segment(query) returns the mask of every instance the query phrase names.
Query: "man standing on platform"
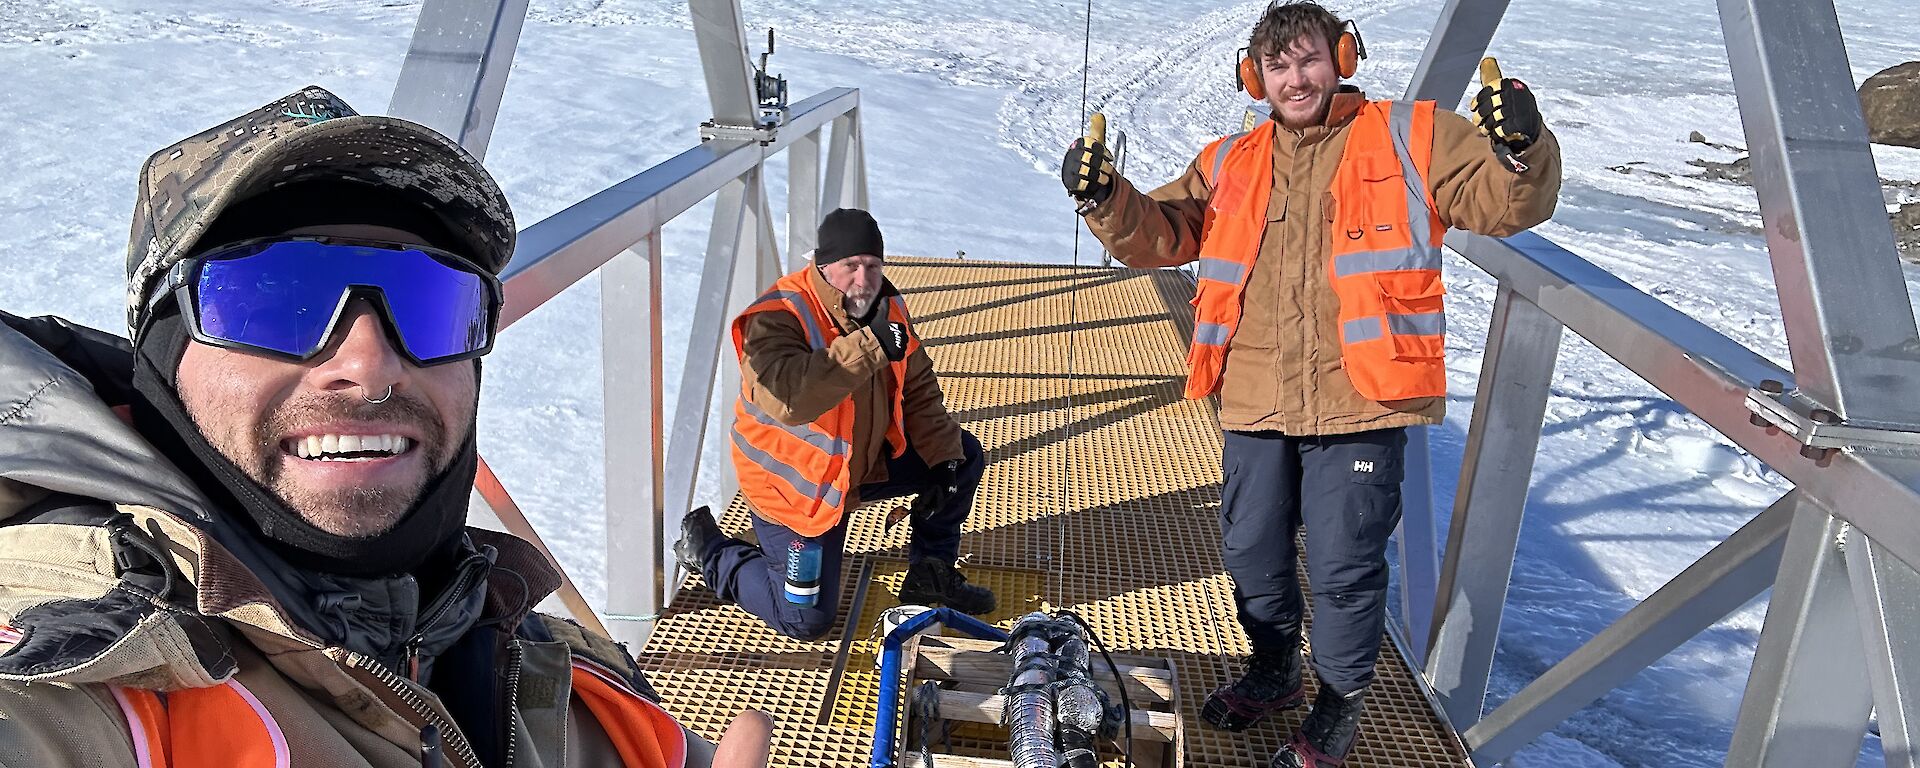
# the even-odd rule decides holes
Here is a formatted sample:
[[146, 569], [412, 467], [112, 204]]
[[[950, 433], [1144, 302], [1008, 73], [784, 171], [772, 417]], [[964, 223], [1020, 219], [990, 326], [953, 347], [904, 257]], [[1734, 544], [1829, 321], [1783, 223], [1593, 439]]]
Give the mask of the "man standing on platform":
[[863, 210], [839, 209], [824, 217], [812, 265], [783, 277], [732, 323], [732, 334], [741, 369], [741, 394], [736, 407], [731, 453], [742, 494], [750, 504], [759, 546], [725, 536], [705, 506], [687, 514], [675, 552], [684, 567], [699, 572], [721, 598], [733, 601], [786, 636], [810, 640], [822, 638], [835, 623], [849, 513], [860, 503], [919, 493], [911, 508], [910, 564], [899, 597], [905, 604], [941, 604], [971, 614], [988, 613], [997, 604], [991, 591], [969, 583], [956, 568], [962, 527], [985, 469], [982, 447], [948, 412], [930, 360], [913, 331], [905, 302], [883, 275], [885, 246], [877, 222]]
[[1429, 102], [1372, 101], [1340, 79], [1351, 77], [1364, 53], [1356, 27], [1311, 1], [1269, 5], [1254, 30], [1238, 72], [1243, 89], [1271, 106], [1272, 121], [1207, 145], [1179, 179], [1144, 195], [1114, 172], [1111, 156], [1097, 141], [1077, 141], [1067, 150], [1062, 177], [1091, 231], [1130, 267], [1158, 267], [1200, 262], [1187, 397], [1218, 395], [1223, 438], [1222, 555], [1234, 579], [1237, 615], [1253, 647], [1245, 675], [1213, 692], [1202, 711], [1207, 722], [1229, 730], [1245, 730], [1272, 712], [1305, 703], [1301, 659], [1303, 602], [1296, 576], [1295, 530], [1304, 522], [1314, 606], [1313, 663], [1321, 683], [1312, 710], [1272, 765], [1320, 768], [1342, 764], [1355, 742], [1384, 627], [1388, 538], [1399, 520], [1406, 426], [1440, 424], [1446, 392], [1440, 244], [1449, 226], [1504, 237], [1549, 218], [1561, 184], [1558, 148], [1525, 83], [1501, 78], [1474, 97], [1474, 123]]

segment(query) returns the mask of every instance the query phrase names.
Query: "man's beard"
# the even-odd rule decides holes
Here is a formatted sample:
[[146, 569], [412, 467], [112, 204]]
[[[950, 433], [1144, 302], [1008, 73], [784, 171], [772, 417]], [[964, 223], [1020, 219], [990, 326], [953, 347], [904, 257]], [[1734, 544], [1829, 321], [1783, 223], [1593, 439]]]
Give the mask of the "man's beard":
[[[396, 392], [388, 401], [374, 405], [358, 397], [313, 396], [282, 405], [255, 426], [250, 452], [243, 456], [231, 446], [215, 446], [242, 468], [253, 481], [276, 496], [282, 503], [312, 525], [334, 535], [352, 538], [378, 535], [392, 529], [420, 499], [427, 483], [447, 468], [449, 437], [444, 421], [424, 402]], [[302, 426], [338, 420], [403, 424], [414, 427], [423, 438], [409, 449], [418, 452], [425, 471], [407, 487], [354, 487], [314, 488], [297, 485], [282, 472], [288, 461], [305, 461], [284, 452], [279, 438]]]
[[875, 290], [861, 299], [849, 293], [845, 298], [844, 305], [850, 317], [857, 319], [864, 318], [870, 313], [876, 303], [879, 291]]

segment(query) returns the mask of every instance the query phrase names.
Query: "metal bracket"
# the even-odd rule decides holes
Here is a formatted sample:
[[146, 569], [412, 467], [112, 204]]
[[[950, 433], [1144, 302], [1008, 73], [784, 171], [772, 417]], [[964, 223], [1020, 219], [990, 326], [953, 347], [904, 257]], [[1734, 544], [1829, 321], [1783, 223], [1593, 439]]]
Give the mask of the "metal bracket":
[[763, 146], [770, 145], [776, 140], [777, 131], [783, 120], [783, 115], [764, 119], [755, 125], [742, 125], [720, 124], [713, 120], [706, 121], [701, 124], [699, 133], [702, 142], [716, 140], [757, 142]]
[[1799, 389], [1786, 391], [1782, 382], [1769, 379], [1750, 389], [1745, 402], [1753, 426], [1779, 429], [1801, 443], [1801, 455], [1816, 461], [1826, 460], [1836, 450], [1912, 456], [1920, 456], [1920, 432], [1871, 426], [1849, 425], [1837, 414], [1809, 398]]

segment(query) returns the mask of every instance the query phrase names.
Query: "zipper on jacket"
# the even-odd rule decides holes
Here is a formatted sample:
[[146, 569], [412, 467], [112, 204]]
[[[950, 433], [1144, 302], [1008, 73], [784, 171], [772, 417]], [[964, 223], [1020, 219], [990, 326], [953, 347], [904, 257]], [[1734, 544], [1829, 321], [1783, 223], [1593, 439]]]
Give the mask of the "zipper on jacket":
[[516, 726], [520, 721], [520, 709], [518, 705], [518, 691], [523, 665], [523, 650], [517, 642], [510, 638], [507, 643], [509, 660], [507, 673], [506, 702], [508, 722], [507, 735], [504, 753], [503, 768], [513, 768], [517, 766], [516, 757], [519, 730]]
[[[379, 685], [376, 690], [382, 689], [391, 694], [418, 718], [423, 726], [423, 742], [428, 727], [435, 729], [439, 737], [436, 742], [450, 748], [463, 768], [483, 768], [470, 743], [451, 722], [440, 716], [426, 700], [408, 687], [403, 678], [383, 665], [360, 653], [343, 649], [330, 649], [327, 654], [343, 664], [351, 672], [359, 672], [374, 679]], [[437, 761], [440, 750], [435, 750]]]
[[474, 553], [464, 562], [455, 580], [433, 603], [426, 614], [416, 625], [417, 631], [405, 644], [405, 662], [409, 679], [419, 683], [420, 666], [419, 653], [428, 632], [483, 579], [491, 567], [491, 563], [484, 554]]

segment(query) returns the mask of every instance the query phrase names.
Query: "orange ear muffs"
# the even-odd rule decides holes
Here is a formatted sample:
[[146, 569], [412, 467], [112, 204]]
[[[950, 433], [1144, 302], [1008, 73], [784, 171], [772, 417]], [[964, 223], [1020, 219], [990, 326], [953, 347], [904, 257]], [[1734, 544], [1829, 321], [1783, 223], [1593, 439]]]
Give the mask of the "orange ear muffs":
[[1240, 87], [1251, 97], [1256, 100], [1264, 100], [1266, 96], [1262, 77], [1254, 57], [1245, 54], [1244, 48], [1241, 54], [1237, 68]]
[[1356, 24], [1350, 20], [1344, 23], [1347, 28], [1339, 37], [1335, 46], [1334, 57], [1338, 74], [1342, 79], [1351, 78], [1357, 72], [1359, 61], [1368, 57]]

